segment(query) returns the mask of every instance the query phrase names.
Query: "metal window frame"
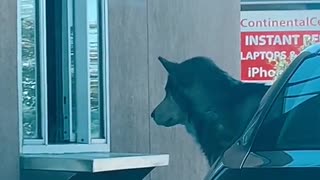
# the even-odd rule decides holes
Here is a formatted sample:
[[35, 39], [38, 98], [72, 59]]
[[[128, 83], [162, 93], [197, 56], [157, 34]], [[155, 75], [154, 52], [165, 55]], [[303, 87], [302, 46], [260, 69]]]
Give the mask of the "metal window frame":
[[[46, 20], [45, 6], [46, 7], [45, 1], [41, 0], [35, 0], [36, 6], [36, 13], [37, 11], [36, 17], [37, 25], [37, 40], [38, 46], [37, 50], [38, 58], [37, 62], [39, 65], [37, 71], [39, 71], [40, 75], [39, 81], [36, 82], [41, 84], [40, 89], [40, 109], [38, 104], [37, 107], [37, 111], [40, 111], [40, 117], [37, 117], [37, 121], [40, 120], [41, 122], [41, 137], [37, 139], [23, 139], [23, 125], [22, 121], [20, 130], [22, 145], [27, 144], [47, 144], [48, 142], [47, 113], [47, 86], [45, 82], [47, 78], [46, 63], [46, 26], [45, 28]], [[20, 60], [18, 63], [18, 74], [19, 92], [20, 106], [19, 116], [23, 122], [22, 96], [22, 55], [19, 51], [19, 56]], [[18, 29], [19, 34], [18, 35], [18, 40], [21, 40], [21, 23]], [[20, 23], [20, 8], [19, 6], [18, 17], [19, 17], [18, 22]], [[18, 43], [20, 47], [18, 47], [21, 52], [21, 43]], [[37, 99], [39, 97], [37, 93]]]
[[110, 109], [109, 98], [110, 100], [109, 87], [109, 47], [108, 16], [108, 5], [107, 0], [98, 0], [98, 5], [97, 3], [99, 14], [99, 20], [98, 22], [100, 23], [98, 32], [100, 33], [99, 38], [100, 44], [99, 42], [100, 54], [100, 62], [99, 66], [103, 66], [101, 68], [102, 72], [100, 73], [99, 74], [99, 86], [102, 86], [101, 90], [102, 90], [100, 97], [100, 103], [101, 101], [100, 107], [102, 111], [103, 127], [104, 132], [103, 133], [103, 138], [99, 138], [91, 139], [91, 143], [105, 143], [109, 144], [110, 140]]
[[[102, 103], [100, 107], [103, 111], [103, 127], [104, 133], [103, 131], [104, 138], [96, 139], [91, 138], [91, 119], [90, 96], [90, 77], [89, 68], [90, 64], [88, 36], [89, 29], [87, 13], [88, 9], [87, 9], [89, 0], [78, 0], [74, 2], [74, 9], [75, 45], [75, 56], [77, 60], [76, 71], [76, 88], [78, 92], [76, 96], [77, 108], [77, 143], [98, 144], [106, 144], [110, 147], [110, 113], [109, 106], [110, 108], [109, 99], [109, 67], [108, 24], [108, 5], [107, 0], [100, 0], [101, 5], [100, 7], [101, 15], [101, 20], [99, 20], [101, 30], [99, 30], [101, 43], [101, 47], [99, 47], [102, 55], [99, 66], [102, 66], [102, 79], [99, 83], [104, 91], [100, 92], [103, 98]], [[82, 20], [86, 18], [86, 22]]]
[[61, 14], [62, 19], [61, 22], [63, 31], [64, 30], [68, 30], [66, 31], [61, 32], [61, 46], [62, 52], [61, 50], [62, 56], [62, 82], [63, 80], [62, 87], [62, 97], [61, 103], [62, 101], [63, 125], [64, 123], [63, 128], [64, 131], [63, 136], [63, 140], [65, 141], [69, 141], [71, 136], [71, 132], [72, 124], [70, 124], [71, 120], [69, 115], [70, 110], [68, 105], [71, 103], [69, 103], [70, 98], [69, 89], [69, 67], [70, 69], [69, 62], [69, 30], [68, 25], [69, 27], [68, 8], [68, 1], [62, 1], [61, 4], [61, 10], [62, 16]]
[[43, 145], [23, 145], [21, 150], [23, 154], [41, 154], [52, 153], [56, 154], [73, 153], [81, 153], [100, 152], [110, 152], [110, 146], [107, 144], [82, 144], [77, 143], [73, 144], [63, 144]]
[[20, 42], [22, 41], [21, 32], [22, 34], [21, 25], [22, 25], [21, 20], [21, 14], [20, 16], [21, 10], [21, 5], [20, 1], [17, 1], [17, 76], [18, 86], [17, 84], [18, 92], [18, 109], [19, 127], [19, 147], [19, 152], [22, 153], [23, 141], [23, 122], [22, 109], [23, 111], [22, 102], [22, 52], [22, 47]]
[[111, 137], [110, 130], [110, 74], [109, 76], [110, 70], [109, 72], [110, 67], [109, 62], [110, 64], [109, 55], [109, 20], [108, 22], [109, 17], [109, 13], [108, 0], [100, 0], [102, 1], [101, 18], [102, 25], [100, 26], [102, 27], [103, 49], [102, 54], [103, 52], [103, 58], [105, 63], [103, 72], [104, 72], [104, 87], [103, 85], [104, 93], [103, 91], [104, 97], [104, 103], [103, 101], [104, 107], [104, 111], [103, 109], [104, 114], [104, 118], [105, 136], [106, 142], [105, 142], [109, 147], [110, 150], [110, 144], [111, 140], [110, 135]]
[[74, 26], [75, 32], [74, 30], [75, 53], [76, 65], [75, 72], [76, 90], [77, 88], [76, 97], [76, 106], [77, 128], [77, 137], [76, 139], [77, 143], [89, 144], [91, 137], [91, 125], [90, 121], [91, 117], [90, 108], [90, 98], [89, 65], [89, 57], [88, 34], [87, 6], [87, 0], [74, 0]]
[[[20, 101], [19, 105], [20, 129], [20, 153], [61, 153], [94, 152], [110, 152], [110, 105], [109, 101], [110, 97], [109, 92], [109, 59], [108, 16], [108, 0], [101, 0], [101, 26], [102, 46], [101, 48], [102, 52], [103, 78], [101, 83], [103, 86], [103, 99], [102, 103], [104, 123], [104, 139], [91, 139], [90, 96], [89, 65], [89, 57], [88, 30], [88, 21], [82, 21], [87, 18], [87, 4], [89, 0], [73, 0], [74, 4], [74, 18], [75, 35], [74, 39], [75, 43], [75, 57], [77, 60], [77, 68], [75, 69], [76, 79], [76, 90], [81, 92], [76, 94], [77, 108], [77, 136], [76, 143], [57, 145], [48, 144], [48, 137], [47, 90], [46, 82], [47, 78], [46, 49], [46, 5], [45, 0], [35, 0], [38, 4], [39, 10], [39, 44], [40, 74], [41, 100], [41, 113], [42, 139], [28, 140], [30, 139], [23, 139], [22, 118], [22, 96], [20, 92], [19, 97]], [[18, 54], [18, 72], [19, 90], [22, 91], [22, 76], [21, 51]], [[71, 109], [69, 109], [70, 129], [72, 133], [72, 114]], [[65, 44], [69, 51], [70, 43]], [[21, 33], [20, 33], [17, 40], [21, 40]], [[18, 27], [18, 32], [21, 32], [21, 26]], [[19, 43], [18, 49], [21, 50], [21, 43]], [[72, 107], [72, 102], [68, 104]], [[71, 99], [71, 92], [69, 92], [70, 97]]]

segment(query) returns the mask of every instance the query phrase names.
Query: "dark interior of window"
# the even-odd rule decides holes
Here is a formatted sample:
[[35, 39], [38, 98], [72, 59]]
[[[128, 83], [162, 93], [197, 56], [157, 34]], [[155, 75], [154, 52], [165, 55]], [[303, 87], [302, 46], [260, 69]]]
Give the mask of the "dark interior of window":
[[[76, 81], [84, 78], [77, 77], [76, 69], [75, 50], [74, 29], [75, 17], [73, 10], [75, 7], [74, 1], [54, 0], [46, 0], [46, 22], [47, 34], [46, 38], [47, 52], [47, 63], [48, 123], [48, 138], [49, 144], [57, 144], [75, 142], [74, 138], [70, 134], [76, 135], [77, 118], [76, 117], [77, 113], [76, 98]], [[97, 0], [93, 0], [88, 3], [87, 15], [88, 19], [83, 19], [83, 23], [88, 23], [87, 38], [89, 56], [88, 61], [89, 85], [90, 89], [89, 92], [90, 102], [89, 106], [91, 126], [91, 138], [96, 139], [105, 138], [105, 129], [104, 124], [105, 114], [104, 99], [106, 98], [103, 93], [104, 91], [104, 62], [102, 61], [103, 57], [102, 44], [103, 40], [101, 23], [102, 21], [101, 17], [102, 11], [101, 12], [102, 1]], [[82, 64], [82, 66], [87, 66], [87, 64]]]
[[48, 140], [50, 144], [59, 143], [63, 143], [63, 134], [64, 132], [63, 127], [64, 123], [63, 118], [63, 101], [62, 88], [63, 84], [62, 73], [62, 34], [63, 30], [62, 23], [62, 4], [60, 0], [47, 0], [46, 3], [47, 41], [47, 70], [48, 106]]

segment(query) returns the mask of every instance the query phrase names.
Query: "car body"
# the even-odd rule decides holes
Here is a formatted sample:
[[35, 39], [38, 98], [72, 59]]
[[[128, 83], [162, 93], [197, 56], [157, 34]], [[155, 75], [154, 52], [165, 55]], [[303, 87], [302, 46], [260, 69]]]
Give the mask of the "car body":
[[205, 180], [259, 180], [266, 179], [283, 180], [281, 179], [299, 180], [303, 179], [310, 180], [320, 179], [320, 75], [320, 44], [315, 44], [310, 46], [300, 53], [290, 65], [274, 83], [262, 99], [259, 107], [253, 118], [244, 132], [240, 137], [221, 157], [211, 169]]

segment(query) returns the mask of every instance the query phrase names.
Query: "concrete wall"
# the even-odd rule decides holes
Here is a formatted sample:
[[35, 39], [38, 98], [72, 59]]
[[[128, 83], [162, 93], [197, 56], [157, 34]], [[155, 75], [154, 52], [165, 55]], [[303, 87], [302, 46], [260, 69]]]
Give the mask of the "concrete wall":
[[18, 111], [17, 68], [17, 1], [11, 0], [1, 0], [0, 3], [0, 43], [0, 99], [2, 103], [0, 103], [0, 139], [1, 143], [0, 148], [0, 180], [19, 180], [19, 130]]
[[[112, 152], [132, 152], [169, 153], [171, 158], [169, 167], [158, 168], [146, 179], [159, 180], [181, 179], [186, 180], [199, 180], [204, 176], [208, 168], [206, 162], [197, 145], [181, 126], [169, 129], [157, 126], [150, 117], [150, 113], [163, 97], [166, 74], [157, 60], [158, 55], [179, 61], [198, 55], [213, 57], [217, 64], [235, 76], [239, 77], [240, 66], [239, 45], [239, 15], [240, 6], [238, 1], [215, 0], [201, 0], [197, 1], [191, 0], [109, 0], [110, 56], [111, 106], [111, 126]], [[0, 156], [0, 179], [19, 180], [19, 143], [17, 61], [17, 1], [11, 0], [0, 0], [0, 7], [0, 54], [0, 80], [1, 84], [0, 89], [0, 137], [1, 141]]]
[[159, 55], [179, 61], [198, 55], [208, 56], [214, 59], [218, 65], [236, 77], [240, 77], [240, 27], [239, 23], [240, 15], [240, 2], [220, 0], [201, 0], [197, 1], [191, 0], [109, 0], [109, 28], [110, 49], [111, 109], [111, 151], [116, 152], [137, 152], [170, 153], [170, 167], [156, 168], [148, 178], [154, 180], [171, 180], [175, 179], [192, 180], [202, 179], [208, 169], [206, 162], [197, 145], [182, 127], [175, 127], [170, 129], [157, 126], [150, 117], [151, 112], [164, 96], [164, 85], [166, 81], [166, 74], [157, 59]]

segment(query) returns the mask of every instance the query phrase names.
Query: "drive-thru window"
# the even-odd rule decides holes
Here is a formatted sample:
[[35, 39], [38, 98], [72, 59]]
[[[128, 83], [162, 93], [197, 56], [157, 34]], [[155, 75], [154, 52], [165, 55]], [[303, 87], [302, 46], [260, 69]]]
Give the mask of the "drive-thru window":
[[103, 177], [105, 179], [141, 179], [149, 173], [154, 167], [168, 165], [168, 155], [120, 154], [110, 152], [109, 83], [108, 10], [108, 0], [19, 0], [19, 52], [21, 60], [18, 65], [19, 71], [19, 104], [21, 111], [20, 117], [21, 133], [22, 179], [74, 179]]

